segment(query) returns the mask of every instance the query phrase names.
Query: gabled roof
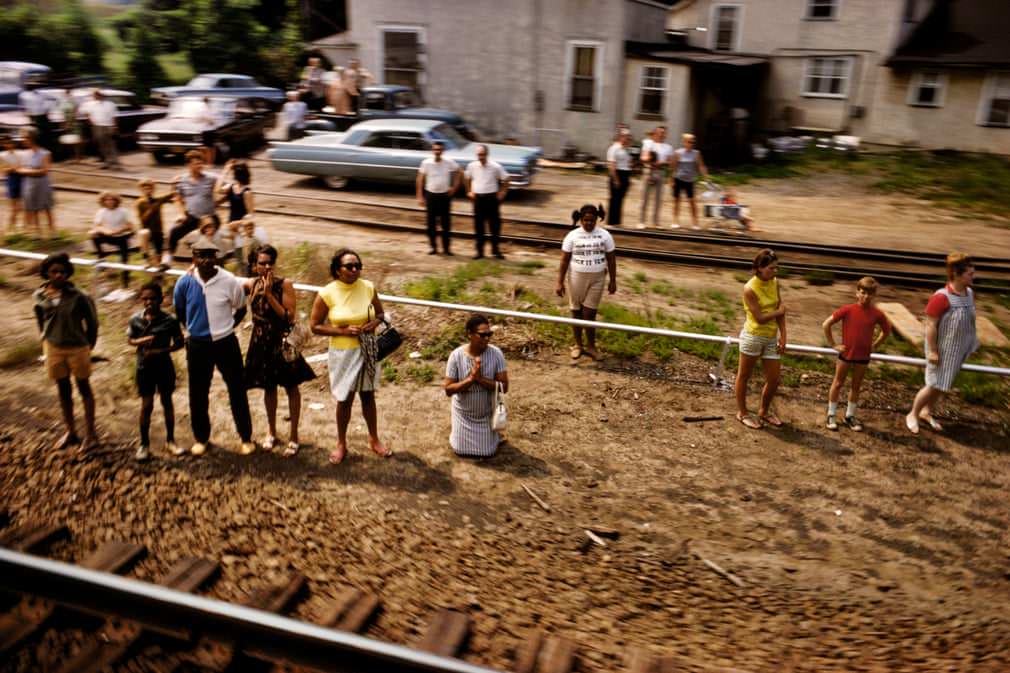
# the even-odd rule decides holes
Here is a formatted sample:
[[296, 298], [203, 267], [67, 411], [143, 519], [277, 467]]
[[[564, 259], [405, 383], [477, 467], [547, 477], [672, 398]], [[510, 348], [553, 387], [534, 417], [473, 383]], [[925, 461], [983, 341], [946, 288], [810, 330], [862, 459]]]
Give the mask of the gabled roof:
[[932, 66], [993, 68], [1010, 66], [1010, 3], [1003, 0], [937, 0], [933, 8], [897, 49], [887, 62], [887, 66]]

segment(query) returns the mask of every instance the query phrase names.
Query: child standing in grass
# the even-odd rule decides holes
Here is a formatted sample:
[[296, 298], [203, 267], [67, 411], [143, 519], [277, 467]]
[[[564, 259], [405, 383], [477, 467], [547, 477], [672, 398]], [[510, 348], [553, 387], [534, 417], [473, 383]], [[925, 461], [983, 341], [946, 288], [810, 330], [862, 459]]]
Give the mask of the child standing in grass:
[[174, 440], [174, 408], [172, 398], [176, 382], [175, 368], [170, 354], [183, 348], [184, 341], [179, 322], [176, 317], [162, 311], [163, 293], [161, 286], [154, 281], [141, 287], [140, 298], [144, 308], [129, 319], [128, 342], [137, 349], [136, 385], [142, 402], [140, 418], [140, 444], [135, 454], [137, 461], [147, 460], [150, 452], [149, 430], [154, 404], [154, 396], [156, 392], [160, 395], [166, 425], [166, 448], [174, 455], [182, 455]]
[[[830, 388], [826, 427], [837, 432], [838, 426], [836, 417], [841, 389], [851, 368], [852, 379], [844, 421], [847, 427], [859, 433], [864, 428], [855, 416], [861, 384], [871, 355], [889, 335], [891, 326], [885, 315], [874, 306], [878, 285], [873, 277], [864, 277], [857, 283], [855, 303], [841, 307], [825, 320], [822, 325], [827, 343], [839, 353], [833, 382]], [[833, 324], [842, 322], [842, 344], [835, 344], [832, 331]], [[879, 324], [880, 334], [874, 339], [875, 331]]]

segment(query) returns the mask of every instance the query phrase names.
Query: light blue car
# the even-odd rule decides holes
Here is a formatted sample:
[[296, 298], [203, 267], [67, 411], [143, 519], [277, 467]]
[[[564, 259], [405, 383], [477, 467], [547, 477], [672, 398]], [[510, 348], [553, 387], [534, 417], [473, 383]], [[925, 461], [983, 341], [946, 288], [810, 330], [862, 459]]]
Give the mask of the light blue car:
[[151, 100], [160, 104], [167, 104], [173, 99], [184, 96], [205, 96], [238, 98], [259, 101], [267, 104], [276, 112], [286, 100], [286, 94], [281, 89], [263, 86], [251, 77], [238, 74], [210, 73], [198, 75], [185, 85], [160, 87], [151, 89]]
[[[279, 171], [320, 177], [330, 188], [343, 189], [353, 180], [412, 184], [416, 179], [418, 168], [424, 159], [432, 156], [431, 147], [433, 141], [439, 140], [445, 144], [444, 158], [452, 159], [463, 169], [476, 158], [478, 144], [465, 138], [447, 123], [438, 120], [416, 119], [382, 119], [362, 122], [351, 127], [347, 132], [314, 134], [297, 141], [272, 143], [267, 153], [274, 168]], [[531, 185], [542, 152], [540, 148], [509, 145], [488, 144], [489, 158], [499, 163], [509, 175], [511, 189], [525, 188]]]

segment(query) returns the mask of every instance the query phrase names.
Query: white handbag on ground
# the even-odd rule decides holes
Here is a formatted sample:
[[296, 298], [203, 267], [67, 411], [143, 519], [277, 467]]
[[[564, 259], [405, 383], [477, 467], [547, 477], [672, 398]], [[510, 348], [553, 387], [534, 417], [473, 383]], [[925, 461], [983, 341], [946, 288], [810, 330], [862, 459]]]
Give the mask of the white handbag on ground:
[[503, 386], [501, 382], [496, 381], [496, 387], [493, 402], [491, 425], [492, 431], [500, 432], [506, 429], [508, 419]]

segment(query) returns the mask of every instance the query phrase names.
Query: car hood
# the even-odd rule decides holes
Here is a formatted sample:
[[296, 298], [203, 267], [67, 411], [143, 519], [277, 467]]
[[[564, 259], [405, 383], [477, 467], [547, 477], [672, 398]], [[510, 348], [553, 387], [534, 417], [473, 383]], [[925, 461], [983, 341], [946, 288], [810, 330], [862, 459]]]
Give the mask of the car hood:
[[138, 132], [145, 133], [198, 133], [212, 129], [213, 127], [202, 121], [184, 118], [166, 118], [151, 121], [140, 126]]
[[395, 114], [403, 116], [415, 116], [419, 118], [445, 120], [443, 121], [455, 123], [462, 121], [461, 116], [448, 110], [426, 107], [408, 107], [395, 110]]
[[[489, 158], [505, 166], [525, 166], [530, 157], [539, 158], [542, 154], [542, 150], [537, 147], [510, 145], [487, 144], [489, 151]], [[462, 149], [456, 149], [445, 152], [446, 156], [463, 165], [475, 160], [478, 143], [471, 143]]]

